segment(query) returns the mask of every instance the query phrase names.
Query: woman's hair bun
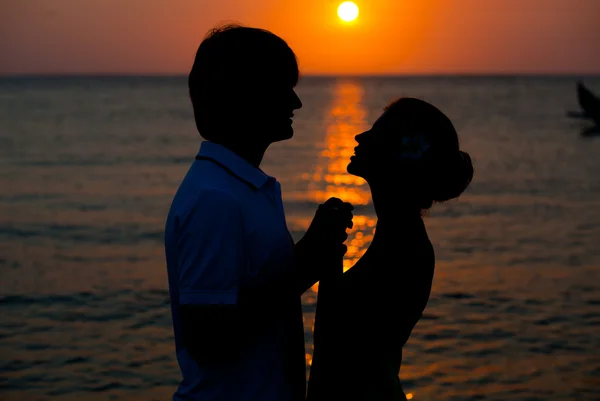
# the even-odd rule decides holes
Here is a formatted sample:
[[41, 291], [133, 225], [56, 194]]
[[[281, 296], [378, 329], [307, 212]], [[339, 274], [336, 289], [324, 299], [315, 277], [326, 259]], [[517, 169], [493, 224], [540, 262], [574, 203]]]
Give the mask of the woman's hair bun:
[[435, 179], [431, 189], [432, 200], [435, 202], [444, 202], [459, 197], [469, 185], [473, 177], [474, 171], [471, 158], [469, 154], [463, 151], [459, 151], [451, 157], [445, 160], [440, 160], [439, 165], [435, 168], [437, 179]]

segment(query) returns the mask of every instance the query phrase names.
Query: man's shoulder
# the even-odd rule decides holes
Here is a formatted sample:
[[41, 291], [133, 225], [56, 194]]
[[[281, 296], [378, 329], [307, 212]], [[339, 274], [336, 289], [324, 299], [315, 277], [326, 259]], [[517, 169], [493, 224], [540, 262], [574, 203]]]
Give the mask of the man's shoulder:
[[251, 193], [251, 186], [246, 182], [239, 178], [229, 169], [226, 166], [210, 162], [204, 162], [200, 161], [195, 163], [190, 169], [187, 178], [182, 185], [186, 184], [192, 186], [196, 189], [219, 191], [239, 197]]
[[174, 198], [173, 203], [176, 209], [186, 206], [191, 206], [197, 201], [201, 200], [222, 199], [227, 202], [231, 197], [234, 200], [240, 198], [240, 187], [236, 179], [232, 177], [220, 167], [209, 163], [199, 163], [195, 162], [190, 168], [180, 185]]
[[213, 212], [217, 209], [228, 209], [232, 211], [239, 209], [242, 205], [239, 198], [234, 191], [229, 188], [218, 185], [202, 185], [186, 190], [179, 191], [174, 200], [170, 212], [180, 217], [182, 217], [194, 211], [203, 211], [207, 213]]

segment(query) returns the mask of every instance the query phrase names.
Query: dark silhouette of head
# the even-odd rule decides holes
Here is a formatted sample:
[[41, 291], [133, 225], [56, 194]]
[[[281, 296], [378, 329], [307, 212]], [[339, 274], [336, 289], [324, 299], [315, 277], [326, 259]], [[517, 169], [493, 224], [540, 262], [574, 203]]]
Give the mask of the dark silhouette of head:
[[199, 47], [188, 80], [190, 97], [192, 102], [197, 129], [203, 138], [219, 143], [254, 144], [268, 145], [274, 142], [291, 138], [293, 134], [292, 123], [293, 111], [303, 106], [294, 90], [299, 78], [299, 69], [295, 54], [283, 39], [266, 30], [236, 25], [227, 25], [210, 31]]
[[398, 189], [403, 203], [409, 203], [422, 210], [430, 208], [434, 202], [442, 202], [458, 197], [470, 184], [474, 172], [470, 156], [459, 149], [458, 135], [452, 123], [442, 112], [432, 105], [422, 100], [411, 98], [402, 98], [391, 103], [370, 130], [356, 136], [358, 144], [348, 166], [348, 172], [363, 178], [373, 187]]

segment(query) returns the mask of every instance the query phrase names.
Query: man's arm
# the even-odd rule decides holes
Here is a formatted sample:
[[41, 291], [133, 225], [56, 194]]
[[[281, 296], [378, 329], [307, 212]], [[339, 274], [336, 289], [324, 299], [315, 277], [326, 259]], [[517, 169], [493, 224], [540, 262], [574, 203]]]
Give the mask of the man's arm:
[[246, 259], [243, 247], [244, 243], [241, 212], [236, 202], [225, 194], [213, 191], [200, 198], [202, 209], [196, 210], [185, 221], [181, 231], [185, 233], [180, 245], [183, 265], [180, 271], [182, 294], [180, 301], [182, 318], [184, 345], [194, 360], [215, 363], [225, 361], [236, 353], [239, 334], [246, 320], [251, 321], [254, 312], [276, 309], [284, 305], [286, 300], [302, 294], [316, 282], [323, 271], [330, 268], [331, 255], [344, 255], [346, 247], [343, 243], [347, 237], [345, 230], [352, 227], [352, 206], [333, 197], [319, 208], [307, 233], [295, 246], [295, 265], [276, 278], [257, 286], [240, 286], [238, 280]]
[[239, 344], [238, 336], [242, 327], [240, 314], [237, 306], [227, 305], [180, 305], [183, 337], [183, 345], [192, 359], [199, 363], [211, 365], [225, 364], [235, 356], [238, 350]]
[[271, 310], [285, 305], [285, 300], [300, 296], [324, 276], [338, 267], [337, 261], [342, 259], [347, 249], [344, 243], [348, 236], [346, 232], [346, 228], [352, 228], [352, 206], [348, 203], [344, 202], [337, 198], [331, 198], [319, 206], [311, 224], [304, 237], [294, 245], [294, 264], [290, 269], [286, 269], [280, 276], [258, 286], [240, 288], [240, 304], [243, 310]]
[[241, 209], [237, 202], [227, 194], [217, 191], [202, 191], [194, 200], [194, 205], [187, 214], [180, 216], [178, 223], [178, 239], [177, 243], [179, 280], [179, 301], [182, 325], [183, 345], [192, 358], [199, 363], [208, 364], [226, 363], [236, 352], [239, 342], [236, 337], [240, 331], [241, 324], [239, 304], [239, 283], [245, 266], [246, 258]]
[[[183, 339], [184, 346], [193, 359], [207, 363], [224, 362], [236, 354], [240, 340], [240, 333], [247, 329], [246, 324], [255, 321], [258, 315], [267, 311], [274, 311], [286, 304], [286, 300], [299, 296], [317, 281], [319, 273], [330, 267], [326, 256], [336, 252], [342, 255], [345, 251], [346, 227], [351, 227], [351, 206], [338, 200], [330, 200], [320, 207], [306, 236], [295, 245], [295, 265], [290, 269], [282, 270], [281, 275], [257, 286], [242, 286], [240, 281], [247, 259], [244, 247], [245, 243], [242, 224], [243, 218], [239, 204], [227, 194], [217, 191], [206, 191], [198, 195], [195, 208], [180, 221], [180, 238], [178, 243], [180, 283], [180, 310], [182, 319]], [[346, 214], [341, 214], [334, 207], [345, 209]]]

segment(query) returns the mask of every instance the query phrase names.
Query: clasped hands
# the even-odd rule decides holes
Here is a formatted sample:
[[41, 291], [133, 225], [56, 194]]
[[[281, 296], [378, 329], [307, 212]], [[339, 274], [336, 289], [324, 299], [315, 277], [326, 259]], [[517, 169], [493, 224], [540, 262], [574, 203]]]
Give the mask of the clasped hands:
[[344, 202], [338, 198], [332, 197], [319, 206], [311, 223], [305, 235], [297, 245], [298, 255], [303, 261], [306, 268], [314, 271], [317, 276], [321, 276], [325, 271], [332, 271], [337, 268], [337, 261], [341, 261], [347, 250], [346, 245], [344, 243], [348, 237], [346, 230], [353, 228], [353, 207], [349, 202]]

